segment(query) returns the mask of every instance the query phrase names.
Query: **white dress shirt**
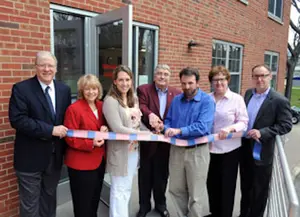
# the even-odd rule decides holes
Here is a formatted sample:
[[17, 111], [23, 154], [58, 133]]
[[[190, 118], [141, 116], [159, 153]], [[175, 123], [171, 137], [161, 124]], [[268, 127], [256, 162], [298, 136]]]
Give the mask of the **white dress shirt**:
[[44, 93], [45, 93], [45, 91], [48, 85], [50, 87], [49, 91], [48, 92], [50, 96], [53, 106], [54, 112], [56, 112], [56, 105], [55, 90], [54, 84], [53, 80], [49, 85], [44, 84], [44, 83], [39, 80], [38, 80], [42, 88]]

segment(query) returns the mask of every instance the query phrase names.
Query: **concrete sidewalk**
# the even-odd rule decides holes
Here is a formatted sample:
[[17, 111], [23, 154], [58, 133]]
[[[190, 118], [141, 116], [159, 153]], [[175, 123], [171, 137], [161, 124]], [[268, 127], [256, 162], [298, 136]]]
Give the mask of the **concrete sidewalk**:
[[[139, 207], [138, 200], [138, 191], [137, 182], [137, 178], [136, 176], [133, 184], [132, 195], [130, 203], [130, 217], [135, 217], [137, 212], [138, 212]], [[57, 212], [57, 217], [73, 217], [73, 206], [71, 201], [70, 201], [66, 203], [59, 206], [58, 205]], [[100, 203], [99, 208], [99, 217], [108, 217], [109, 215], [109, 211], [107, 206], [102, 203]], [[175, 208], [170, 200], [168, 193], [167, 194], [167, 204], [171, 217], [176, 217]], [[239, 215], [238, 214], [239, 192], [240, 191], [237, 191], [236, 198], [234, 217]], [[205, 211], [204, 215], [209, 213], [208, 208], [208, 207], [207, 194], [203, 195], [203, 199], [205, 202]], [[153, 210], [149, 213], [148, 213], [147, 217], [160, 217], [160, 215]]]
[[[139, 208], [138, 193], [137, 176], [135, 176], [133, 184], [131, 200], [130, 201], [130, 217], [135, 217], [137, 212]], [[73, 208], [72, 201], [68, 201], [68, 202], [58, 206], [57, 209], [57, 217], [73, 217]], [[238, 216], [240, 195], [239, 186], [239, 182], [238, 180], [237, 187], [235, 203], [234, 217]], [[167, 191], [166, 197], [167, 195], [167, 204], [171, 217], [177, 217], [176, 213], [175, 208], [173, 204], [170, 199], [168, 192]], [[107, 206], [100, 202], [99, 207], [99, 217], [108, 217], [109, 215], [109, 211]], [[205, 193], [202, 197], [202, 198], [204, 202], [204, 215], [209, 214], [207, 194]], [[160, 215], [153, 210], [151, 212], [147, 214], [147, 217], [160, 217]], [[65, 193], [67, 194], [71, 193], [69, 191]]]
[[300, 199], [300, 154], [299, 156], [300, 150], [300, 123], [296, 124], [298, 125], [294, 125], [292, 132], [287, 136], [287, 141], [285, 145], [285, 149], [287, 157], [288, 162], [292, 173], [292, 177], [294, 181], [295, 186], [297, 193], [299, 201]]

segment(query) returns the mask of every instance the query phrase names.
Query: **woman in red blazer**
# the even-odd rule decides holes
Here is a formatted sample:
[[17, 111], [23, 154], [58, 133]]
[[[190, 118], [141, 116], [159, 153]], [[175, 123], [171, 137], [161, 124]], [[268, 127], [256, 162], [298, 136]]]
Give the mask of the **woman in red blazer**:
[[[96, 217], [105, 170], [105, 158], [104, 139], [87, 139], [66, 137], [67, 146], [65, 158], [65, 164], [67, 164], [70, 181], [70, 185], [73, 203], [74, 217]], [[102, 87], [97, 77], [93, 75], [89, 74], [81, 77], [78, 81], [78, 100], [68, 107], [65, 116], [64, 124], [68, 129], [87, 130], [101, 131], [105, 132], [107, 129], [102, 111], [102, 102], [99, 100], [102, 95]]]

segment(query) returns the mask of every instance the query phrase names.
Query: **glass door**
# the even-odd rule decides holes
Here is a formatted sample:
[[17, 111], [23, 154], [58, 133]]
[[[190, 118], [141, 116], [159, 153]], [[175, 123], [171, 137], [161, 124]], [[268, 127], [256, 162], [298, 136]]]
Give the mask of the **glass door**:
[[109, 89], [112, 82], [112, 72], [116, 67], [117, 65], [122, 64], [126, 65], [132, 68], [132, 5], [127, 5], [127, 6], [96, 16], [91, 19], [91, 62], [91, 73], [95, 73], [99, 78], [104, 90], [104, 96]]
[[[126, 65], [132, 68], [132, 28], [133, 30], [132, 21], [132, 5], [127, 5], [127, 6], [102, 14], [92, 18], [90, 23], [91, 39], [91, 57], [90, 55], [91, 63], [91, 73], [96, 74], [98, 77], [103, 87], [104, 95], [107, 93], [112, 83], [112, 73], [116, 66], [122, 64]], [[106, 173], [104, 180], [101, 197], [102, 201], [109, 204], [110, 177]]]

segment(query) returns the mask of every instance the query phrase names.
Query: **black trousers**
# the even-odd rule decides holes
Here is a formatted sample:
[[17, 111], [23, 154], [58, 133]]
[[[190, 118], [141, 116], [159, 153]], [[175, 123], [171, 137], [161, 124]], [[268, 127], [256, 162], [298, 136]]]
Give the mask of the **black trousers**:
[[269, 188], [272, 172], [272, 164], [264, 165], [257, 165], [254, 160], [252, 156], [252, 150], [250, 146], [244, 145], [241, 149], [240, 171], [241, 183], [241, 210], [240, 217], [263, 217], [268, 198], [269, 192]]
[[[141, 157], [140, 162], [140, 167], [138, 173], [139, 202], [141, 210], [151, 210], [151, 194], [153, 190], [153, 195], [155, 203], [155, 207], [161, 210], [166, 209], [166, 199], [165, 194], [168, 181], [169, 171], [169, 152], [161, 152], [158, 148], [155, 153], [150, 157]], [[161, 144], [164, 145], [166, 144]]]
[[210, 154], [210, 161], [207, 180], [207, 188], [209, 200], [209, 206], [211, 214], [215, 217], [232, 217], [232, 212], [233, 212], [236, 183], [238, 168], [240, 150], [238, 148], [228, 153], [220, 154]]
[[101, 191], [104, 177], [105, 169], [105, 162], [103, 159], [100, 165], [96, 170], [76, 170], [68, 167], [68, 171], [70, 180], [70, 185], [72, 197], [73, 205], [74, 217], [97, 217], [98, 203], [99, 205]]
[[24, 172], [16, 170], [16, 174], [18, 182], [19, 188], [20, 212], [20, 217], [56, 217], [56, 191], [60, 175], [61, 170], [56, 168], [55, 163], [55, 154], [53, 153], [50, 159], [49, 165], [44, 171], [36, 172]]

